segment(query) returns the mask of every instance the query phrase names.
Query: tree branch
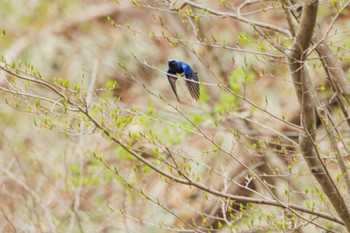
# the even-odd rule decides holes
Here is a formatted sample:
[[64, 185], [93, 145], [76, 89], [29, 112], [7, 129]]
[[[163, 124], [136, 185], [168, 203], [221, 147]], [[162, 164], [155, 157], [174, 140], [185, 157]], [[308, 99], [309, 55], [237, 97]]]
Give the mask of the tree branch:
[[298, 99], [301, 106], [301, 120], [305, 131], [300, 134], [300, 145], [301, 151], [308, 165], [310, 170], [331, 202], [333, 206], [344, 223], [350, 233], [350, 214], [342, 197], [319, 157], [316, 152], [314, 141], [316, 137], [316, 118], [315, 105], [320, 102], [316, 93], [312, 85], [311, 81], [304, 63], [306, 59], [306, 51], [310, 46], [315, 26], [318, 6], [318, 0], [306, 0], [304, 4], [300, 22], [295, 39], [288, 54], [289, 65], [295, 88]]
[[342, 95], [349, 101], [350, 101], [350, 86], [347, 80], [347, 78], [344, 72], [336, 58], [336, 56], [330, 48], [329, 46], [323, 39], [321, 32], [317, 31], [316, 36], [315, 44], [316, 43], [322, 42], [316, 48], [316, 52], [317, 52], [321, 60], [326, 73], [327, 74], [328, 74], [330, 79], [334, 82], [335, 88], [335, 92]]
[[237, 20], [248, 24], [253, 26], [254, 27], [259, 27], [278, 32], [283, 34], [291, 38], [291, 33], [287, 30], [277, 26], [259, 21], [250, 20], [250, 19], [243, 17], [238, 13], [239, 14], [235, 14], [228, 12], [223, 12], [211, 9], [211, 8], [196, 3], [192, 1], [187, 0], [184, 2], [182, 7], [187, 4], [195, 8], [206, 11], [214, 15], [222, 17], [232, 18]]

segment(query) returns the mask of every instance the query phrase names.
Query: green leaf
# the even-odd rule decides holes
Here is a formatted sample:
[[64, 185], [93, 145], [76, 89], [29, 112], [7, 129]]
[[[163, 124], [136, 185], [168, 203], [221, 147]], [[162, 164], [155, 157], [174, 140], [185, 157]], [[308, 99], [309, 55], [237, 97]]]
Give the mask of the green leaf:
[[222, 225], [221, 221], [218, 221], [218, 229], [222, 229], [223, 225]]
[[81, 89], [77, 84], [74, 84], [74, 90], [78, 92], [79, 94], [81, 90]]
[[117, 88], [117, 83], [118, 85], [117, 81], [113, 80], [109, 80], [107, 83], [106, 88], [109, 89], [113, 89]]
[[70, 171], [73, 173], [79, 173], [80, 167], [79, 165], [73, 165], [71, 166], [70, 167]]
[[194, 114], [193, 114], [189, 117], [195, 122], [200, 123], [204, 121], [203, 116], [201, 114], [196, 113]]
[[144, 174], [147, 174], [151, 172], [152, 170], [149, 166], [145, 165], [142, 165], [141, 169]]
[[244, 32], [242, 32], [239, 34], [238, 41], [240, 44], [247, 44], [252, 42], [252, 35], [249, 35]]

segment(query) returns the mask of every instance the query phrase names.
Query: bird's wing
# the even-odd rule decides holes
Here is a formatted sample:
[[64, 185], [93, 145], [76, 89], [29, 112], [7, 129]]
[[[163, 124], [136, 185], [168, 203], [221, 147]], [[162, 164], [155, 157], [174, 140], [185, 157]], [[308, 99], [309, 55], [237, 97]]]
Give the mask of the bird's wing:
[[178, 101], [180, 102], [180, 100], [177, 94], [176, 89], [176, 84], [177, 78], [173, 76], [177, 75], [176, 74], [170, 73], [169, 68], [167, 71], [167, 77], [171, 86], [172, 89]]
[[[186, 83], [190, 93], [193, 99], [197, 100], [199, 99], [200, 91], [197, 73], [192, 70], [189, 65], [185, 64], [183, 64], [182, 67], [184, 71], [186, 78]], [[196, 82], [193, 82], [194, 81]]]

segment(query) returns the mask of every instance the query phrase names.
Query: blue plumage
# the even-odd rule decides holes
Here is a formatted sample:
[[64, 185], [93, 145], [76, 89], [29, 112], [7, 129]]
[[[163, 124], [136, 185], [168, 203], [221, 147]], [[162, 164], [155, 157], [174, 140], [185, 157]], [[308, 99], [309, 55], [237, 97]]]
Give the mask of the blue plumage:
[[194, 71], [192, 69], [189, 65], [183, 62], [178, 62], [175, 60], [170, 60], [168, 61], [168, 65], [167, 76], [169, 81], [172, 89], [178, 101], [180, 102], [180, 100], [177, 94], [176, 89], [176, 82], [179, 74], [181, 77], [184, 73], [186, 80], [186, 84], [192, 97], [196, 100], [200, 99], [199, 98], [199, 86], [197, 73]]

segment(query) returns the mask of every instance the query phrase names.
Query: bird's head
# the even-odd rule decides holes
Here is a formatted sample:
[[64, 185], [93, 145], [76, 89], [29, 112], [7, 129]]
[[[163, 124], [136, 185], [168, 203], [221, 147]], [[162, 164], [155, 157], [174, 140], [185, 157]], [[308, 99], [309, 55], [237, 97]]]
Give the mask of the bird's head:
[[177, 60], [172, 59], [170, 60], [168, 60], [168, 64], [169, 68], [177, 68], [178, 66], [177, 62], [175, 61]]

